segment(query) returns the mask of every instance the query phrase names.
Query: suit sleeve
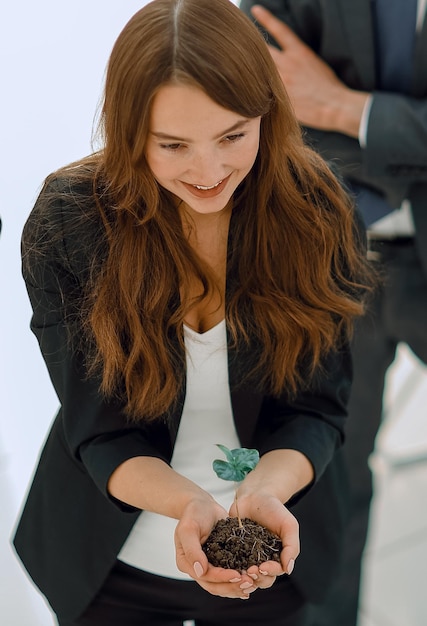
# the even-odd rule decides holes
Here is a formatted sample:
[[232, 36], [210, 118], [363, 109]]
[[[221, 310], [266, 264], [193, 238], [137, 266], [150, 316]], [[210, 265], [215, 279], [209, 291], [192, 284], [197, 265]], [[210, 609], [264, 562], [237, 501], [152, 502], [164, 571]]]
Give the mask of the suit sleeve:
[[[83, 353], [77, 347], [76, 337], [72, 338], [69, 333], [69, 321], [75, 314], [76, 301], [82, 296], [81, 277], [74, 271], [65, 245], [64, 224], [75, 220], [76, 205], [72, 202], [56, 201], [50, 205], [48, 215], [40, 209], [40, 197], [24, 227], [23, 238], [23, 273], [33, 312], [31, 322], [31, 328], [37, 338], [44, 359], [61, 406], [58, 419], [62, 420], [65, 438], [70, 454], [83, 471], [87, 472], [101, 491], [108, 497], [107, 488], [108, 479], [117, 466], [129, 458], [137, 456], [155, 456], [168, 461], [168, 433], [160, 424], [148, 434], [143, 427], [127, 423], [122, 404], [119, 400], [105, 398], [99, 391], [100, 378], [87, 375]], [[78, 330], [79, 326], [77, 319], [70, 325]], [[80, 241], [84, 250], [84, 235]]]
[[[264, 403], [262, 410], [264, 417], [261, 421], [268, 425], [261, 436], [262, 444], [260, 448], [260, 454], [276, 449], [294, 449], [305, 455], [311, 462], [314, 472], [314, 484], [318, 482], [336, 451], [345, 441], [345, 425], [347, 417], [347, 407], [352, 383], [352, 360], [349, 348], [346, 344], [340, 350], [332, 352], [326, 357], [309, 388], [300, 392], [293, 398], [286, 396], [270, 399]], [[297, 495], [297, 500], [308, 490]]]
[[386, 197], [391, 205], [397, 208], [405, 198], [411, 197], [411, 189], [414, 185], [427, 183], [427, 98], [415, 98], [403, 95], [384, 92], [374, 92], [367, 126], [366, 145], [362, 149], [357, 139], [339, 133], [322, 131], [315, 129], [305, 128], [305, 140], [327, 161], [333, 164], [343, 178], [378, 191], [382, 195]]
[[394, 181], [399, 180], [408, 184], [420, 182], [427, 182], [427, 97], [419, 99], [392, 93], [380, 92], [374, 92], [368, 123], [366, 148], [362, 151], [363, 167], [372, 177], [386, 178]]

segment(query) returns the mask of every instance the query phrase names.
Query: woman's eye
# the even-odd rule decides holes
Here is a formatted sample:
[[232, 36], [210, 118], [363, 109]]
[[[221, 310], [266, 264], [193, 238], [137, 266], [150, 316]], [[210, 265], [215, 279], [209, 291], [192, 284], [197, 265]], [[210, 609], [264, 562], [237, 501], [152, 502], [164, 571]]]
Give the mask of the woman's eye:
[[240, 133], [231, 135], [225, 137], [225, 141], [231, 143], [235, 142], [244, 137], [244, 133]]
[[160, 144], [160, 146], [163, 150], [164, 149], [172, 151], [176, 151], [183, 146], [179, 143], [173, 143], [171, 144]]

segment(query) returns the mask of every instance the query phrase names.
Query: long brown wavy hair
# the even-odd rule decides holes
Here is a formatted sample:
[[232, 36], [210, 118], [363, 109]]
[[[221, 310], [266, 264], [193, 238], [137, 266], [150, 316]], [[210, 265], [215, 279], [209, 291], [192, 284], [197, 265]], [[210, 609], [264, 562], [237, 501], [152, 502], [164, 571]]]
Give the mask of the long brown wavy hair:
[[150, 420], [166, 412], [177, 398], [185, 373], [182, 332], [183, 320], [194, 302], [188, 295], [190, 276], [197, 276], [205, 287], [201, 299], [215, 289], [209, 272], [188, 243], [170, 194], [158, 185], [147, 164], [145, 154], [151, 103], [160, 86], [173, 82], [198, 85], [214, 102], [247, 118], [262, 116], [259, 151], [253, 168], [235, 194], [233, 210], [233, 238], [228, 260], [228, 272], [236, 279], [226, 302], [226, 318], [231, 344], [261, 347], [251, 374], [268, 393], [294, 392], [308, 381], [328, 351], [339, 348], [341, 340], [349, 334], [354, 317], [364, 312], [363, 298], [370, 280], [350, 201], [324, 161], [304, 144], [300, 129], [263, 37], [249, 19], [228, 0], [155, 0], [138, 12], [126, 25], [116, 41], [108, 64], [100, 127], [103, 149], [54, 175], [74, 181], [90, 180], [96, 209], [103, 222], [98, 236], [108, 251], [101, 264], [94, 254], [89, 282], [79, 304], [82, 325], [93, 349], [86, 355], [89, 372], [101, 371], [101, 391], [109, 396], [123, 390], [128, 416], [136, 420]]

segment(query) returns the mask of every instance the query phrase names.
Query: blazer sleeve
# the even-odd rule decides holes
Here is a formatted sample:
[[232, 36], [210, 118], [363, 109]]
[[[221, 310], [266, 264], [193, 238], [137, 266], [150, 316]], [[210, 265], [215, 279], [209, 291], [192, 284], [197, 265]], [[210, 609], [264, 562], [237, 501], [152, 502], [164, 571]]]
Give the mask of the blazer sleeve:
[[366, 147], [362, 152], [362, 161], [364, 170], [372, 176], [394, 181], [399, 180], [407, 184], [422, 182], [427, 182], [427, 96], [423, 98], [416, 98], [393, 93], [381, 92], [374, 92], [368, 123]]
[[[82, 294], [82, 275], [73, 268], [67, 243], [69, 226], [81, 219], [79, 203], [73, 199], [52, 201], [47, 212], [44, 197], [50, 190], [45, 187], [27, 221], [23, 233], [23, 274], [32, 308], [31, 328], [37, 338], [44, 359], [61, 406], [58, 418], [62, 420], [65, 437], [70, 453], [82, 470], [87, 472], [101, 491], [108, 497], [107, 482], [113, 471], [126, 459], [141, 455], [158, 457], [168, 462], [170, 456], [168, 431], [162, 422], [148, 431], [144, 427], [129, 423], [125, 416], [122, 403], [118, 400], [105, 398], [99, 391], [100, 381], [96, 376], [89, 377], [86, 372], [84, 356], [70, 339], [67, 322], [75, 313], [75, 304]], [[75, 236], [77, 250], [81, 246], [79, 256], [83, 258], [87, 234], [82, 233], [81, 239]]]
[[324, 358], [322, 367], [318, 370], [308, 388], [301, 391], [293, 398], [286, 395], [276, 398], [270, 398], [264, 402], [262, 409], [263, 416], [259, 422], [266, 424], [261, 437], [260, 454], [276, 449], [295, 449], [304, 454], [310, 461], [314, 470], [314, 480], [312, 484], [316, 483], [322, 475], [337, 449], [343, 444], [345, 437], [345, 425], [347, 417], [347, 407], [352, 383], [352, 360], [348, 345], [344, 345], [340, 350], [331, 352]]

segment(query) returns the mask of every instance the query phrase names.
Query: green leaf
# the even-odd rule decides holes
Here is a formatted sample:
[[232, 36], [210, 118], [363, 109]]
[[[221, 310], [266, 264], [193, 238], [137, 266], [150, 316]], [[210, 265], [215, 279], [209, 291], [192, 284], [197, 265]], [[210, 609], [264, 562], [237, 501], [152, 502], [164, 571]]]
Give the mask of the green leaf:
[[225, 446], [218, 444], [217, 445], [227, 457], [227, 461], [217, 459], [213, 461], [213, 468], [218, 477], [224, 480], [239, 482], [243, 480], [248, 473], [254, 469], [259, 460], [259, 455], [258, 451], [254, 449], [240, 448], [230, 450]]
[[222, 451], [225, 455], [227, 459], [229, 462], [233, 462], [233, 455], [231, 450], [230, 450], [225, 446], [221, 444], [216, 444]]

